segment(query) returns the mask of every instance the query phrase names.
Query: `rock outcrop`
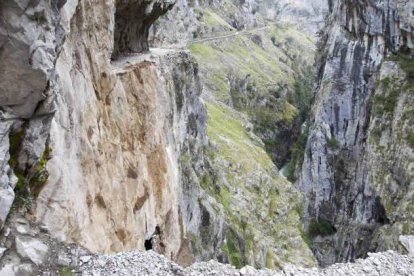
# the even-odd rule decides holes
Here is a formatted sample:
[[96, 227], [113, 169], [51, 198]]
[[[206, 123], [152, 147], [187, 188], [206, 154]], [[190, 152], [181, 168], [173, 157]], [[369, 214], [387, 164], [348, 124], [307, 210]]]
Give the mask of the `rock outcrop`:
[[[65, 1], [54, 1], [51, 5], [45, 1], [32, 2], [31, 1], [1, 1], [0, 6], [1, 19], [0, 30], [0, 69], [0, 100], [1, 112], [0, 131], [1, 135], [0, 144], [1, 159], [0, 172], [0, 191], [1, 199], [0, 226], [3, 226], [14, 199], [14, 189], [16, 185], [21, 186], [23, 180], [21, 175], [26, 172], [26, 178], [31, 179], [36, 171], [37, 164], [44, 150], [53, 111], [54, 113], [53, 100], [56, 93], [56, 78], [55, 65], [57, 57], [69, 28], [70, 14], [76, 5], [73, 0], [65, 5]], [[18, 158], [17, 151], [21, 152]]]
[[[311, 125], [303, 164], [298, 185], [305, 195], [305, 227], [313, 232], [313, 250], [322, 265], [351, 260], [364, 256], [369, 251], [392, 249], [398, 249], [398, 236], [403, 232], [411, 232], [411, 210], [413, 178], [412, 171], [412, 163], [413, 153], [407, 137], [412, 131], [411, 95], [412, 87], [403, 83], [411, 83], [410, 69], [413, 44], [413, 15], [407, 12], [413, 10], [412, 1], [330, 1], [330, 13], [320, 43], [317, 97], [314, 105]], [[405, 67], [406, 78], [399, 68]]]

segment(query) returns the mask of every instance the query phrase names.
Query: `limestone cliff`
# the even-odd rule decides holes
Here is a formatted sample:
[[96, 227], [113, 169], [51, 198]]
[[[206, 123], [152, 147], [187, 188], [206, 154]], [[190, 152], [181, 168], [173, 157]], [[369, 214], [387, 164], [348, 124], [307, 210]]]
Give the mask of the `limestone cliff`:
[[[75, 242], [93, 251], [106, 253], [151, 247], [171, 258], [191, 263], [192, 258], [186, 233], [190, 230], [198, 236], [199, 214], [201, 206], [210, 206], [199, 199], [201, 190], [190, 180], [185, 183], [192, 188], [183, 187], [180, 159], [183, 154], [202, 158], [202, 150], [206, 140], [206, 112], [199, 98], [201, 91], [197, 65], [188, 53], [162, 50], [144, 54], [136, 52], [148, 50], [146, 45], [148, 28], [155, 19], [172, 7], [173, 3], [161, 1], [144, 2], [140, 1], [60, 1], [52, 4], [48, 1], [2, 1], [0, 9], [2, 13], [0, 62], [2, 70], [1, 76], [2, 136], [1, 220], [2, 226], [14, 200], [14, 187], [17, 194], [13, 210], [28, 211], [27, 216], [62, 241]], [[199, 165], [202, 161], [193, 163], [190, 172]]]
[[344, 1], [330, 1], [330, 14], [320, 40], [317, 96], [313, 109], [312, 121], [299, 182], [299, 186], [305, 196], [305, 225], [312, 235], [314, 253], [322, 265], [351, 260], [363, 256], [370, 251], [398, 248], [398, 234], [412, 231], [411, 214], [413, 176], [412, 171], [412, 147], [410, 141], [412, 130], [412, 87], [408, 84], [412, 82], [413, 22], [412, 12], [414, 3], [410, 1]]
[[[0, 78], [2, 117], [1, 162], [1, 221], [3, 225], [9, 212], [18, 217], [23, 216], [60, 241], [81, 245], [94, 252], [109, 253], [139, 249], [153, 249], [182, 264], [213, 258], [239, 266], [249, 264], [261, 267], [279, 267], [287, 261], [305, 265], [313, 264], [313, 257], [304, 239], [300, 218], [300, 195], [289, 182], [281, 177], [259, 138], [252, 131], [248, 120], [241, 120], [238, 112], [220, 104], [208, 104], [208, 125], [206, 110], [199, 97], [202, 92], [198, 65], [189, 52], [178, 49], [149, 49], [150, 27], [157, 18], [173, 8], [174, 1], [125, 1], [13, 1], [1, 2], [2, 22], [0, 26], [1, 44], [0, 58], [2, 73]], [[254, 2], [241, 9], [232, 29], [255, 25]], [[7, 237], [1, 245], [9, 248], [28, 237], [19, 232]], [[12, 260], [25, 260], [26, 256], [11, 249], [2, 260], [2, 265]], [[5, 224], [4, 232], [17, 231], [14, 218]], [[228, 3], [232, 9], [236, 7], [234, 3]], [[270, 38], [265, 45], [273, 45]]]

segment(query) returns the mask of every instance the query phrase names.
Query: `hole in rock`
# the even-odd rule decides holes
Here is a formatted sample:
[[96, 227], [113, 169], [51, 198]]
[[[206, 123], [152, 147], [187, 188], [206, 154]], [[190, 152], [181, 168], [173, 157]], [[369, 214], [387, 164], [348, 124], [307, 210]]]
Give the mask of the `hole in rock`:
[[145, 240], [144, 247], [145, 245], [145, 250], [152, 250], [153, 248], [152, 241], [153, 243], [153, 238], [149, 238], [151, 239]]
[[386, 211], [384, 206], [381, 201], [381, 198], [377, 196], [375, 199], [374, 217], [376, 222], [382, 225], [389, 224], [390, 222], [390, 220], [388, 219]]
[[133, 1], [117, 0], [116, 3], [115, 22], [114, 31], [114, 46], [112, 54], [112, 60], [116, 59], [121, 56], [133, 53], [141, 53], [149, 50], [148, 40], [149, 30], [151, 26], [160, 16], [164, 14], [174, 6], [175, 4], [161, 1], [153, 3], [152, 1]]
[[[159, 237], [161, 234], [161, 230], [159, 226], [156, 226], [155, 229], [154, 233], [152, 234], [151, 238], [145, 240], [144, 244], [145, 250], [153, 250], [154, 248], [154, 242], [158, 244], [157, 239], [159, 242]], [[161, 242], [161, 246], [164, 247], [164, 246]], [[155, 241], [154, 239], [155, 236]], [[157, 238], [158, 236], [158, 240]]]

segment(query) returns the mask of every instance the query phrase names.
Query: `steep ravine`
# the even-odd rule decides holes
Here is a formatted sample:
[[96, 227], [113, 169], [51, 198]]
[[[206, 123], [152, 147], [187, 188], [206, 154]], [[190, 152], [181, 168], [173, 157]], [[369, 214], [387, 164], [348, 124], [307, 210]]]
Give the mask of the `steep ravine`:
[[[309, 266], [315, 263], [304, 238], [300, 217], [300, 194], [289, 182], [280, 177], [262, 142], [251, 131], [248, 120], [241, 120], [237, 111], [220, 104], [203, 104], [199, 97], [202, 92], [198, 63], [189, 53], [180, 49], [149, 49], [147, 39], [151, 25], [157, 17], [171, 10], [174, 3], [167, 1], [62, 1], [52, 4], [48, 1], [29, 2], [16, 0], [1, 3], [2, 21], [1, 29], [2, 95], [2, 161], [1, 196], [3, 233], [1, 266], [17, 271], [56, 260], [55, 242], [75, 243], [93, 252], [112, 253], [140, 249], [152, 249], [183, 265], [199, 260], [217, 259], [240, 267], [247, 264], [259, 267], [281, 267], [285, 261]], [[34, 247], [35, 256], [25, 251]], [[43, 232], [49, 233], [53, 241], [49, 241]]]
[[398, 235], [412, 233], [413, 148], [411, 142], [412, 126], [412, 66], [414, 17], [412, 13], [414, 3], [410, 1], [344, 1], [330, 1], [330, 13], [325, 27], [322, 31], [317, 95], [313, 108], [308, 140], [298, 186], [305, 195], [305, 227], [312, 233], [313, 243], [312, 248], [321, 265], [352, 260], [366, 256], [367, 252], [399, 248]]
[[[310, 267], [354, 260], [370, 252], [387, 250], [410, 251], [414, 232], [413, 216], [414, 86], [413, 38], [414, 20], [414, 2], [401, 0], [377, 1], [360, 0], [318, 1], [262, 1], [214, 0], [210, 1], [164, 0], [71, 0], [49, 1], [8, 0], [0, 3], [0, 274], [28, 275], [42, 271], [66, 275], [88, 265], [111, 269], [98, 255], [132, 251], [128, 256], [142, 258], [139, 265], [151, 268], [152, 256], [163, 264], [166, 260], [154, 253], [142, 254], [135, 250], [152, 250], [168, 258], [166, 271], [176, 273], [192, 263], [213, 259], [239, 268], [248, 265], [258, 268], [282, 269], [287, 264]], [[400, 269], [388, 265], [388, 258], [411, 262], [410, 258], [388, 253], [377, 257], [384, 261], [384, 269]], [[287, 179], [278, 174], [280, 167], [290, 159]], [[314, 33], [323, 25], [318, 44]]]

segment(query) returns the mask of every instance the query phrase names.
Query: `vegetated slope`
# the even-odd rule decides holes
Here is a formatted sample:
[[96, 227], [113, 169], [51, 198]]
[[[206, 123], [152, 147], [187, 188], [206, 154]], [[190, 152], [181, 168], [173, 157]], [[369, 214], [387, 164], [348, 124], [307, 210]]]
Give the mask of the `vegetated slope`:
[[[307, 127], [302, 127], [310, 107], [314, 76], [313, 64], [316, 48], [314, 36], [290, 23], [281, 23], [280, 18], [283, 9], [274, 3], [272, 7], [274, 13], [269, 15], [269, 10], [263, 9], [265, 4], [252, 1], [240, 5], [232, 1], [193, 3], [180, 1], [166, 18], [162, 18], [155, 25], [152, 42], [163, 47], [187, 47], [196, 58], [200, 67], [201, 80], [204, 85], [203, 96], [207, 106], [208, 116], [207, 124], [209, 143], [206, 156], [209, 171], [201, 177], [201, 186], [222, 205], [230, 228], [223, 249], [226, 259], [237, 266], [244, 264], [272, 267], [279, 266], [286, 261], [308, 265], [313, 263], [313, 258], [307, 244], [308, 238], [302, 227], [302, 198], [291, 183], [278, 174], [278, 166], [282, 167], [292, 158], [289, 168], [289, 179], [293, 181], [296, 163], [301, 159], [301, 151]], [[177, 43], [177, 35], [185, 42]]]

